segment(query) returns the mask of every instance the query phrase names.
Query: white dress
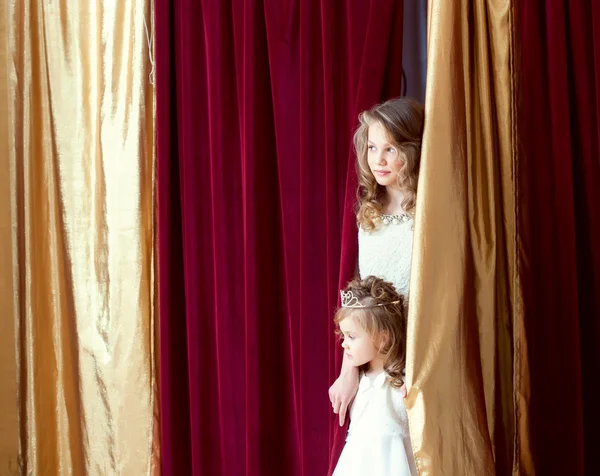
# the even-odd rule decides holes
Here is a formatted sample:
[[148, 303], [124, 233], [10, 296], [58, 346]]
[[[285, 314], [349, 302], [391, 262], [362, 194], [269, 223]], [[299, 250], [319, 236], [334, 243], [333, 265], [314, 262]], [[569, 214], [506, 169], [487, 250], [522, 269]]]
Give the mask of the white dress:
[[400, 391], [389, 384], [389, 376], [383, 371], [372, 381], [365, 374], [361, 378], [358, 391], [350, 411], [350, 424], [345, 446], [332, 476], [417, 476], [417, 472], [410, 442], [408, 419], [403, 397]]
[[400, 294], [407, 296], [409, 291], [412, 254], [414, 220], [406, 215], [383, 215], [383, 222], [379, 223], [373, 231], [366, 231], [359, 227], [358, 235], [359, 247], [358, 260], [360, 277], [364, 278], [370, 275], [374, 275], [392, 283]]

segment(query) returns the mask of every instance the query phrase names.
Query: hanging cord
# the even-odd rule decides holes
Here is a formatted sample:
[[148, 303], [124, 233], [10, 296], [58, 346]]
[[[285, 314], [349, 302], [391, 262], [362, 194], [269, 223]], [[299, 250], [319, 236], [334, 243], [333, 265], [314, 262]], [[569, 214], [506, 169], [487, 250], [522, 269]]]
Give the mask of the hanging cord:
[[152, 51], [152, 45], [153, 31], [151, 36], [149, 33], [148, 28], [146, 20], [146, 16], [144, 14], [144, 24], [145, 30], [148, 46], [148, 50], [149, 58], [151, 65], [151, 70], [149, 74], [149, 83], [154, 86], [154, 63]]

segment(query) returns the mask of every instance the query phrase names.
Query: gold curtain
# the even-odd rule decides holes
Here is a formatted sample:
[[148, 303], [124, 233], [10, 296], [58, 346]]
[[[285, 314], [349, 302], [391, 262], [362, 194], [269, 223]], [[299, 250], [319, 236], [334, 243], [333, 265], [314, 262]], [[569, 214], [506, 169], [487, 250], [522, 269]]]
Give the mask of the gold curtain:
[[428, 68], [426, 100], [426, 128], [423, 144], [413, 262], [409, 324], [407, 383], [411, 388], [407, 402], [416, 459], [421, 475], [449, 475], [526, 474], [530, 471], [526, 429], [528, 384], [526, 341], [523, 335], [523, 313], [521, 309], [515, 177], [518, 171], [515, 128], [516, 77], [514, 63], [514, 9], [512, 0], [485, 0], [477, 3], [466, 0], [430, 0], [428, 21]]
[[8, 163], [11, 124], [9, 118], [9, 72], [7, 68], [9, 55], [9, 37], [8, 8], [7, 2], [0, 2], [0, 475], [19, 475], [18, 459], [19, 449], [18, 422], [16, 345], [15, 322], [13, 318], [13, 308], [15, 304], [12, 257], [13, 243], [11, 220], [11, 204], [10, 177]]
[[0, 337], [2, 430], [0, 474], [113, 474], [144, 475], [158, 472], [158, 435], [154, 298], [154, 93], [148, 77], [151, 69], [145, 23], [152, 32], [151, 0], [66, 2], [54, 0], [10, 0], [0, 5], [0, 134], [0, 309], [2, 320]]

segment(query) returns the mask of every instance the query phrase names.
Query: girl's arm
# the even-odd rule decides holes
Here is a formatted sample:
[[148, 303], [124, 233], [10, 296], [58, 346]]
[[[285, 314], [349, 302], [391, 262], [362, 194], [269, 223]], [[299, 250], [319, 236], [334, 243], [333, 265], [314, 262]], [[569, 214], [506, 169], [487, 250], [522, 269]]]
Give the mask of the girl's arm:
[[[358, 368], [350, 364], [344, 353], [340, 374], [329, 390], [329, 395], [333, 408], [334, 413], [339, 415], [339, 425], [343, 426], [348, 409], [357, 393], [359, 384], [359, 373]], [[355, 264], [355, 269], [354, 278], [359, 277], [359, 266], [357, 257]]]
[[344, 354], [341, 371], [339, 376], [329, 390], [329, 395], [333, 408], [334, 413], [339, 415], [339, 425], [343, 426], [348, 409], [357, 392], [359, 384], [359, 373], [358, 368], [350, 364]]

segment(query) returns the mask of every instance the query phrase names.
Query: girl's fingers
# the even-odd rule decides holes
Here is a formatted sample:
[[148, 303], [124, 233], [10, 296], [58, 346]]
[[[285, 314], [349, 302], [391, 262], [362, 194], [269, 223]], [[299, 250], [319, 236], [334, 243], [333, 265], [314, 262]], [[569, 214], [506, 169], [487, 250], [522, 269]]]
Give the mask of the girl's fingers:
[[339, 410], [340, 410], [339, 417], [339, 422], [340, 426], [343, 426], [345, 419], [348, 405], [349, 404], [345, 402], [343, 403], [342, 403]]
[[333, 405], [333, 412], [337, 415], [340, 409], [340, 401], [338, 398], [334, 398]]

